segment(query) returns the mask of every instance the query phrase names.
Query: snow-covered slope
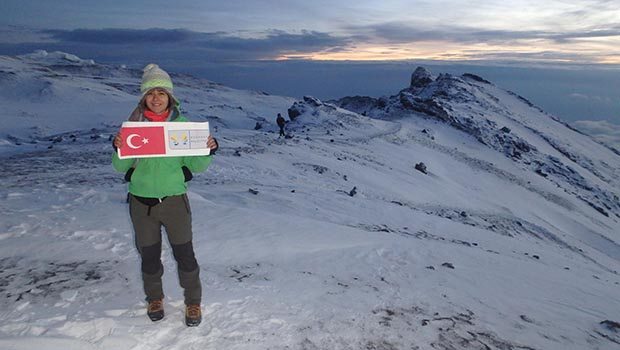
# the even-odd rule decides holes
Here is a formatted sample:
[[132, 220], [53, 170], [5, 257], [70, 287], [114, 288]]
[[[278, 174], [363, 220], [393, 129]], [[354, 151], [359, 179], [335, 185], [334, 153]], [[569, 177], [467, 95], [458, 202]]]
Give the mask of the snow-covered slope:
[[[110, 138], [136, 102], [139, 71], [96, 64], [63, 53], [39, 53], [25, 57], [1, 57], [2, 136], [0, 254], [0, 348], [99, 349], [615, 349], [620, 343], [620, 277], [619, 214], [618, 205], [620, 157], [517, 97], [475, 76], [454, 77], [418, 71], [412, 85], [391, 98], [350, 98], [331, 105], [309, 97], [299, 100], [232, 89], [188, 76], [174, 75], [175, 91], [190, 119], [211, 121], [221, 148], [210, 168], [190, 182], [190, 197], [194, 219], [195, 245], [203, 279], [205, 319], [200, 328], [186, 328], [182, 322], [182, 293], [177, 285], [174, 261], [168, 248], [164, 254], [167, 318], [153, 325], [145, 316], [137, 254], [134, 249], [122, 175], [110, 169]], [[289, 138], [277, 138], [274, 115], [288, 111], [294, 119], [288, 123]]]
[[435, 78], [426, 69], [419, 67], [412, 75], [410, 86], [393, 96], [376, 99], [365, 97], [348, 97], [335, 101], [337, 105], [372, 117], [393, 120], [412, 117], [436, 119], [471, 136], [489, 148], [502, 153], [520, 166], [546, 178], [582, 200], [604, 215], [620, 218], [620, 202], [616, 192], [620, 185], [618, 153], [571, 128], [556, 118], [547, 114], [521, 97], [498, 88], [483, 78], [470, 74], [457, 77], [447, 74], [442, 74]]
[[[96, 64], [91, 60], [83, 60], [73, 55], [57, 52], [38, 51], [32, 54], [18, 57], [0, 56], [0, 100], [3, 106], [2, 125], [0, 132], [0, 144], [5, 146], [31, 144], [44, 141], [58, 134], [89, 129], [103, 129], [113, 126], [118, 126], [119, 122], [125, 120], [136, 104], [142, 71]], [[172, 74], [175, 85], [175, 93], [180, 98], [182, 110], [191, 112], [195, 121], [209, 120], [217, 127], [223, 126], [231, 128], [254, 128], [257, 122], [264, 124], [271, 122], [277, 112], [288, 107], [295, 100], [286, 97], [270, 96], [263, 93], [234, 90], [209, 81], [196, 79], [192, 77]], [[227, 117], [223, 121], [219, 115]]]

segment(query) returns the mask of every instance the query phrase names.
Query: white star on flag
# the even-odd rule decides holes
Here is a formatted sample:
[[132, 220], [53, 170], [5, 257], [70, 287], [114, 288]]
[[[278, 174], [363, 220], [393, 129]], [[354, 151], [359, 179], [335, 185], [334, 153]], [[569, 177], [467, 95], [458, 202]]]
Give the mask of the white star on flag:
[[149, 139], [147, 138], [143, 138], [142, 142], [144, 143], [142, 144], [148, 144], [149, 143]]

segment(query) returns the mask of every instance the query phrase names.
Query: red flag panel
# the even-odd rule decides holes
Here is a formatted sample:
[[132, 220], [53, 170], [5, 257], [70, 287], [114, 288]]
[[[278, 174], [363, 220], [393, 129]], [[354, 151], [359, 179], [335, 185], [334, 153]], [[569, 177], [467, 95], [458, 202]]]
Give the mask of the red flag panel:
[[123, 145], [120, 150], [120, 154], [123, 156], [141, 156], [166, 155], [166, 149], [165, 142], [166, 140], [163, 126], [145, 126], [143, 127], [122, 127], [120, 133], [123, 140]]

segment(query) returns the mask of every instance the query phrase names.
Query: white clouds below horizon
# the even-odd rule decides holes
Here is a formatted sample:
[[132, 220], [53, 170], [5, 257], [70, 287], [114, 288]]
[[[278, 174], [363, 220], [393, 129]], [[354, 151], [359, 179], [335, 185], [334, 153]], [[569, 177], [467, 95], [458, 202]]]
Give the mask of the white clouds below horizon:
[[581, 120], [572, 123], [572, 125], [581, 131], [591, 136], [602, 143], [615, 148], [615, 149], [620, 150], [620, 125], [614, 124], [604, 120], [597, 121], [589, 120]]

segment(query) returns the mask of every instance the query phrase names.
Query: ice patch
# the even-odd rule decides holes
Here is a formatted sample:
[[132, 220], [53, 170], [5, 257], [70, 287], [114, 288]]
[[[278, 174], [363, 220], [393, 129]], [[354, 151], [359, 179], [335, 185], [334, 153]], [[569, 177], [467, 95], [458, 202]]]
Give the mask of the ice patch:
[[67, 290], [69, 291], [64, 291], [60, 293], [61, 298], [64, 300], [68, 302], [72, 302], [75, 301], [79, 293], [77, 290]]
[[113, 333], [113, 332], [116, 327], [116, 323], [113, 319], [107, 318], [98, 318], [84, 322], [74, 321], [67, 322], [57, 329], [58, 332], [66, 336], [77, 338], [91, 342], [96, 342]]
[[3, 339], [0, 339], [0, 349], [7, 350], [30, 350], [34, 349], [57, 350], [100, 350], [98, 347], [87, 342], [76, 339], [34, 336], [36, 337], [15, 337]]
[[115, 310], [106, 310], [104, 313], [108, 316], [112, 317], [116, 317], [120, 316], [124, 314], [129, 310], [126, 309], [119, 309]]

